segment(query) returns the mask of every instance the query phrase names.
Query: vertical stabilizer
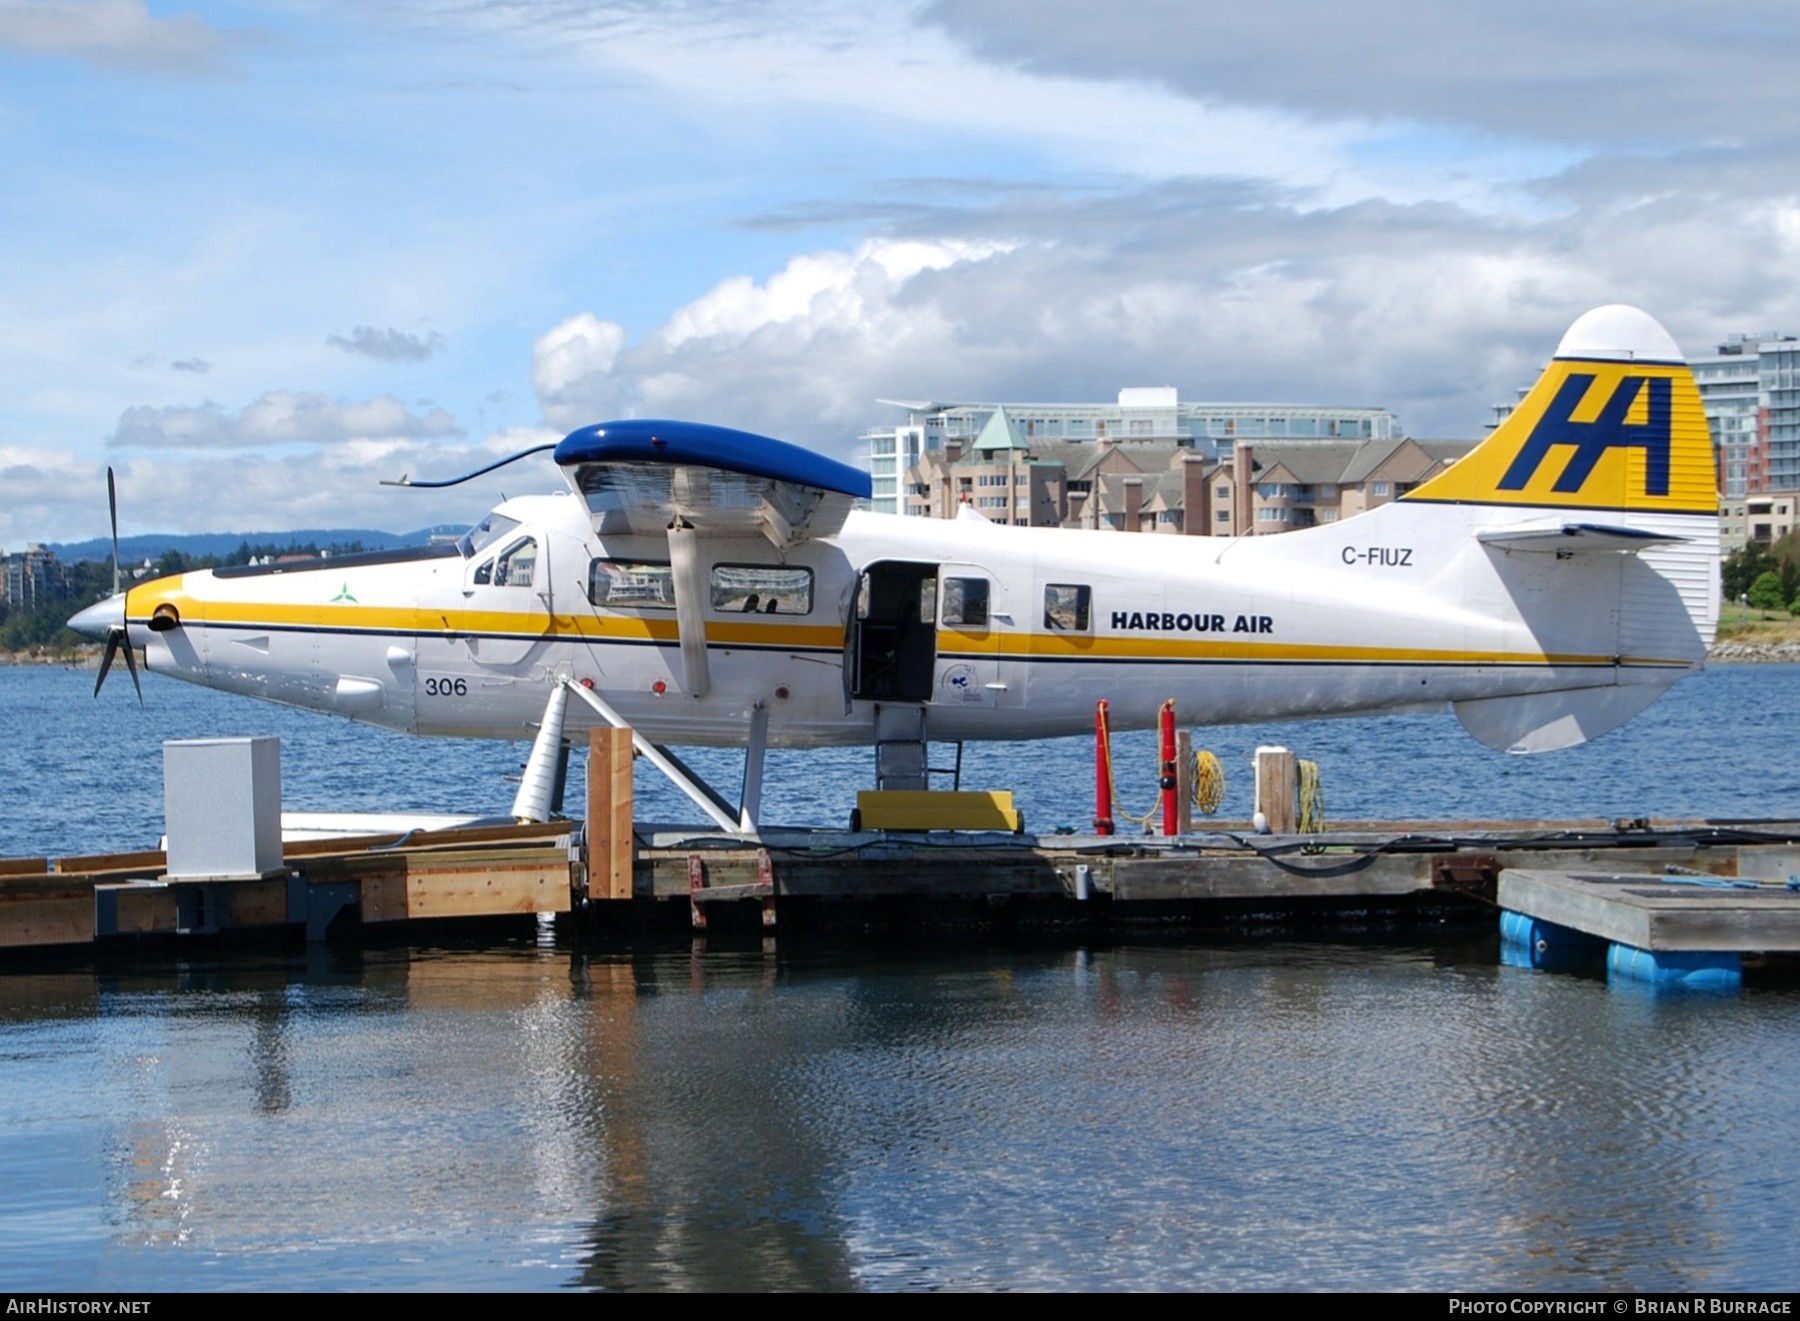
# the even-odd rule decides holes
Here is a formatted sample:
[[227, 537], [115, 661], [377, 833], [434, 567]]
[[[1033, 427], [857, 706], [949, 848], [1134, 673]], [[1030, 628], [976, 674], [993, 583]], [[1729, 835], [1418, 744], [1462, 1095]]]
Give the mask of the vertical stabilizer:
[[1568, 524], [1627, 530], [1665, 543], [1639, 552], [1640, 558], [1674, 588], [1702, 645], [1711, 644], [1718, 614], [1718, 501], [1713, 450], [1697, 387], [1677, 345], [1659, 323], [1637, 308], [1613, 304], [1587, 313], [1573, 324], [1539, 379], [1518, 407], [1474, 452], [1402, 498], [1406, 500], [1491, 506], [1544, 517], [1564, 516]]

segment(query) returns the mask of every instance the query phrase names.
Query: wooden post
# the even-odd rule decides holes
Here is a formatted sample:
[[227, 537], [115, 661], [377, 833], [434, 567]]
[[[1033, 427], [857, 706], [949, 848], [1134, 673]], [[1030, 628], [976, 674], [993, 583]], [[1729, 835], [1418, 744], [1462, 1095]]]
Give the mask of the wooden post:
[[633, 893], [633, 747], [631, 730], [606, 725], [591, 729], [587, 781], [587, 833], [589, 868], [589, 896], [591, 900], [629, 900]]
[[1177, 832], [1184, 835], [1192, 832], [1192, 809], [1194, 794], [1194, 760], [1191, 731], [1181, 730], [1177, 737], [1177, 776], [1178, 780], [1177, 819]]
[[1257, 747], [1254, 755], [1255, 775], [1255, 811], [1264, 817], [1269, 833], [1281, 835], [1297, 833], [1297, 767], [1295, 754], [1287, 748], [1272, 746]]

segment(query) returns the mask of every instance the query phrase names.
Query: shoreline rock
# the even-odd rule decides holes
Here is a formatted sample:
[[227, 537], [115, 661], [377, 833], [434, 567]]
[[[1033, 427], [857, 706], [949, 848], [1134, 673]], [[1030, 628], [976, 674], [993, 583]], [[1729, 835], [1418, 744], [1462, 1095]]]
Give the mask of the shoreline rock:
[[1761, 643], [1757, 642], [1721, 642], [1714, 645], [1708, 653], [1708, 662], [1733, 663], [1800, 663], [1800, 642]]

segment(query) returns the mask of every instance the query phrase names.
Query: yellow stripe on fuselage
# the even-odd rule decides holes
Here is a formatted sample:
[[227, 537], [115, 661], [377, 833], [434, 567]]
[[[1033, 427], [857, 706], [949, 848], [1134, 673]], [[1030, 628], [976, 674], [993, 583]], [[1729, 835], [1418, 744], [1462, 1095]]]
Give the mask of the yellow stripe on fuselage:
[[[1382, 664], [1469, 665], [1593, 665], [1690, 666], [1687, 660], [1652, 657], [1618, 657], [1608, 654], [1521, 652], [1257, 642], [1231, 642], [1112, 636], [1071, 636], [1065, 633], [1002, 635], [998, 659], [1060, 661], [1079, 660]], [[956, 650], [940, 642], [939, 657], [958, 660], [995, 660], [995, 650]]]
[[[649, 619], [620, 616], [556, 615], [540, 612], [452, 610], [323, 602], [307, 603], [257, 602], [197, 598], [186, 591], [178, 578], [134, 588], [128, 600], [128, 618], [144, 621], [160, 604], [172, 605], [186, 622], [246, 628], [303, 629], [409, 634], [465, 634], [592, 641], [677, 642], [679, 629], [674, 618]], [[764, 616], [755, 621], [712, 621], [707, 624], [708, 642], [722, 645], [816, 648], [842, 648], [844, 632], [838, 627], [775, 622]]]
[[[1624, 665], [1687, 667], [1690, 661], [1671, 658], [1433, 648], [1410, 648], [1076, 634], [1066, 632], [969, 634], [944, 628], [939, 633], [938, 656], [945, 660], [1180, 662], [1392, 664], [1485, 666]], [[131, 589], [127, 618], [141, 623], [161, 604], [173, 605], [184, 621], [246, 629], [353, 631], [392, 634], [472, 634], [565, 641], [675, 644], [679, 640], [676, 620], [660, 618], [575, 616], [489, 611], [451, 611], [341, 603], [279, 603], [203, 600], [184, 591], [178, 577]], [[710, 645], [830, 650], [843, 647], [844, 631], [836, 626], [773, 622], [765, 617], [755, 621], [717, 620], [706, 623]]]

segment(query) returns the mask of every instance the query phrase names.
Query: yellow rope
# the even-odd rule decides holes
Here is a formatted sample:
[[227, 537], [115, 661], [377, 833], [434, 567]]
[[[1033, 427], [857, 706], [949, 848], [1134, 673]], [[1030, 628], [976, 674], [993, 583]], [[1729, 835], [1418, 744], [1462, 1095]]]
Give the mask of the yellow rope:
[[1131, 814], [1123, 809], [1117, 791], [1111, 752], [1110, 731], [1105, 751], [1109, 793], [1115, 818], [1122, 817], [1143, 826], [1147, 826], [1149, 822], [1160, 810], [1160, 790], [1157, 800], [1148, 812], [1141, 815]]
[[1298, 829], [1300, 833], [1316, 833], [1325, 830], [1324, 803], [1318, 765], [1313, 761], [1299, 760], [1297, 766], [1299, 805], [1299, 816]]
[[[1202, 749], [1193, 754], [1193, 772], [1191, 778], [1191, 799], [1193, 806], [1206, 816], [1214, 816], [1221, 806], [1226, 788], [1226, 777], [1221, 763], [1213, 752]], [[1150, 809], [1142, 814], [1134, 814], [1123, 809], [1117, 790], [1109, 737], [1104, 750], [1110, 799], [1114, 816], [1145, 826], [1160, 813], [1161, 793]]]
[[1222, 803], [1226, 787], [1226, 779], [1222, 765], [1216, 755], [1209, 750], [1202, 749], [1194, 752], [1194, 767], [1192, 777], [1192, 803], [1204, 816], [1212, 816], [1217, 813]]

